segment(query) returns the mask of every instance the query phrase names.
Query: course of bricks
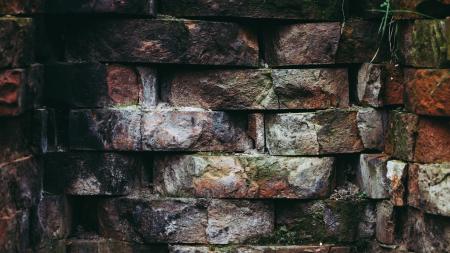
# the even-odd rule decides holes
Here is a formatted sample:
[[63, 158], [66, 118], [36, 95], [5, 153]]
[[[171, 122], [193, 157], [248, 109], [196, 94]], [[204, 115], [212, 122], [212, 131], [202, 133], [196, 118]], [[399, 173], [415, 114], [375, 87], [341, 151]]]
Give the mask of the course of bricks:
[[0, 0], [0, 253], [138, 253], [151, 252], [222, 253], [294, 252], [349, 253], [450, 252], [450, 16], [450, 0], [392, 0], [385, 33], [379, 33], [384, 13], [375, 12], [385, 0], [92, 0], [75, 1], [54, 0]]

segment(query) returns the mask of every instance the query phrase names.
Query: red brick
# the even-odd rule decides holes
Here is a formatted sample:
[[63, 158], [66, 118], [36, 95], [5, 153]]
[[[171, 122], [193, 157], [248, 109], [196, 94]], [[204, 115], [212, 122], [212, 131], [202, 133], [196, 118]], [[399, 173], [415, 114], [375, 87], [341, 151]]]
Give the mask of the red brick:
[[425, 163], [450, 162], [450, 119], [421, 118], [419, 122], [416, 143], [415, 142], [414, 160], [418, 162]]

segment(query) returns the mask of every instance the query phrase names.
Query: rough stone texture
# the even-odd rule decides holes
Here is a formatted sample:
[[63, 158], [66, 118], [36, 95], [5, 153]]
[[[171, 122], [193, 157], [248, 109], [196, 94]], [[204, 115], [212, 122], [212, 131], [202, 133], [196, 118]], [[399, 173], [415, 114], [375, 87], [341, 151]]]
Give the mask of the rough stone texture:
[[44, 0], [16, 0], [12, 1], [8, 0], [1, 0], [0, 3], [0, 14], [12, 15], [21, 14], [41, 13], [44, 9]]
[[386, 244], [390, 245], [394, 244], [395, 240], [395, 218], [394, 207], [390, 201], [384, 201], [377, 203], [376, 212], [377, 210], [376, 229], [376, 237], [377, 241]]
[[338, 0], [321, 0], [317, 1], [287, 0], [267, 0], [263, 2], [256, 0], [240, 0], [236, 1], [218, 0], [212, 2], [201, 0], [165, 0], [161, 5], [161, 9], [162, 13], [179, 17], [243, 17], [248, 18], [271, 19], [319, 20], [341, 20], [346, 10], [346, 6], [342, 6], [342, 1]]
[[311, 155], [337, 153], [352, 153], [361, 151], [365, 149], [379, 149], [382, 145], [382, 140], [383, 124], [381, 120], [381, 116], [376, 110], [362, 109], [352, 109], [348, 110], [331, 110], [309, 113], [271, 114], [267, 115], [266, 120], [266, 140], [269, 153], [273, 155]]
[[408, 249], [415, 252], [425, 253], [444, 252], [450, 252], [450, 220], [438, 216], [428, 215], [414, 209], [410, 208], [405, 215], [407, 219], [406, 225], [404, 227], [404, 238], [407, 243]]
[[13, 116], [21, 113], [26, 109], [24, 104], [26, 88], [27, 83], [25, 69], [13, 69], [11, 70], [6, 70], [0, 71], [0, 116]]
[[348, 107], [348, 77], [346, 69], [325, 69], [257, 70], [214, 70], [190, 72], [185, 71], [175, 73], [166, 83], [166, 99], [172, 106], [190, 106], [216, 110], [225, 109], [238, 109], [242, 110], [261, 109], [324, 109], [332, 107]]
[[129, 109], [111, 109], [81, 110], [71, 110], [69, 118], [69, 126], [70, 148], [80, 150], [141, 150], [141, 119], [142, 113], [134, 108]]
[[208, 225], [207, 202], [202, 200], [192, 199], [152, 199], [148, 197], [136, 198], [115, 198], [107, 200], [100, 204], [99, 219], [100, 234], [106, 237], [124, 241], [143, 243], [167, 242], [176, 243], [207, 243], [207, 238], [206, 229]]
[[67, 241], [67, 246], [63, 252], [72, 253], [136, 253], [145, 253], [149, 252], [156, 253], [164, 253], [168, 251], [167, 246], [163, 245], [147, 245], [135, 244], [108, 239], [102, 238], [97, 239], [88, 240], [84, 239], [72, 239]]
[[[121, 65], [106, 65], [98, 63], [61, 63], [46, 66], [46, 99], [49, 104], [65, 104], [72, 107], [102, 107], [115, 106], [136, 105], [144, 102], [143, 92], [147, 89], [151, 89], [155, 84], [155, 80], [156, 72], [149, 69], [147, 71], [148, 75], [140, 76], [137, 68]], [[154, 99], [151, 95], [156, 96], [155, 92], [150, 90], [146, 92], [150, 103], [154, 103]]]
[[408, 79], [406, 86], [406, 107], [411, 111], [417, 114], [435, 116], [450, 116], [450, 69], [407, 69], [405, 72]]
[[385, 199], [389, 198], [389, 189], [387, 180], [386, 176], [387, 172], [386, 164], [389, 157], [382, 154], [361, 154], [360, 156], [359, 165], [356, 173], [357, 177], [358, 185], [363, 192], [371, 199]]
[[448, 32], [450, 28], [450, 19], [435, 20], [417, 20], [412, 24], [405, 24], [400, 27], [400, 32], [398, 33], [400, 37], [399, 46], [403, 62], [407, 65], [420, 68], [437, 68], [447, 66], [450, 64], [450, 33]]
[[224, 246], [223, 247], [219, 246], [210, 247], [206, 246], [200, 246], [178, 245], [173, 245], [169, 246], [169, 253], [218, 253], [225, 252], [248, 253], [270, 253], [274, 252], [281, 253], [308, 253], [312, 252], [317, 253], [350, 253], [352, 249], [351, 247], [339, 246], [326, 245], [318, 246], [309, 245], [309, 246], [264, 246], [240, 245]]
[[253, 147], [251, 139], [246, 132], [246, 118], [239, 115], [228, 114], [223, 112], [199, 111], [175, 111], [150, 111], [144, 113], [142, 121], [142, 133], [143, 149], [148, 150], [157, 151], [161, 150], [168, 151], [244, 151]]
[[417, 126], [419, 120], [417, 115], [409, 113], [405, 113], [398, 111], [393, 111], [389, 113], [388, 127], [386, 139], [385, 144], [385, 152], [390, 155], [396, 158], [403, 160], [409, 161], [413, 160], [413, 152], [415, 145], [415, 136], [417, 132]]
[[98, 1], [94, 0], [90, 0], [78, 2], [69, 2], [62, 0], [47, 0], [47, 11], [51, 13], [98, 13], [121, 14], [129, 14], [151, 16], [155, 15], [155, 0], [124, 0], [120, 1], [108, 0], [104, 0]]
[[212, 200], [208, 208], [208, 226], [206, 230], [209, 244], [229, 244], [242, 243], [250, 239], [257, 238], [268, 234], [272, 232], [274, 227], [273, 215], [273, 204], [269, 202], [258, 202], [241, 200], [237, 201], [227, 200]]
[[415, 146], [414, 155], [414, 161], [422, 163], [429, 163], [450, 162], [450, 119], [421, 118], [418, 125], [417, 138]]
[[34, 34], [34, 25], [32, 19], [26, 18], [4, 17], [0, 17], [0, 33], [2, 36], [0, 39], [0, 68], [13, 67], [22, 67], [31, 63], [34, 58], [33, 44]]
[[406, 190], [406, 177], [408, 169], [407, 164], [401, 161], [394, 160], [390, 160], [392, 161], [388, 161], [386, 165], [387, 171], [386, 177], [389, 183], [389, 191], [391, 202], [394, 206], [404, 206], [406, 201], [405, 202]]
[[44, 156], [44, 168], [45, 172], [44, 183], [47, 187], [46, 191], [54, 193], [63, 193], [71, 195], [124, 195], [129, 193], [134, 188], [139, 186], [139, 182], [138, 178], [143, 171], [143, 167], [142, 160], [135, 155], [130, 154], [114, 153], [82, 152], [76, 152], [72, 153], [49, 153]]
[[294, 157], [275, 157], [263, 155], [238, 155], [234, 156], [206, 155], [178, 155], [176, 156], [167, 156], [156, 159], [154, 167], [157, 173], [156, 188], [160, 193], [171, 196], [190, 196], [212, 198], [287, 198], [306, 199], [327, 197], [330, 193], [334, 168], [334, 158]]
[[447, 201], [450, 196], [450, 163], [444, 163], [442, 164], [412, 164], [409, 166], [408, 189], [409, 193], [408, 198], [408, 204], [423, 210], [428, 213], [437, 214], [439, 215], [450, 216], [450, 206]]
[[[328, 200], [326, 201], [294, 202], [290, 201], [276, 207], [276, 231], [279, 231], [281, 239], [288, 236], [295, 242], [302, 242], [302, 243], [314, 241], [326, 242], [328, 241], [349, 242], [364, 238], [369, 238], [375, 234], [375, 219], [374, 208], [370, 203], [366, 202], [338, 201]], [[278, 237], [271, 239], [277, 241]]]
[[248, 134], [253, 141], [256, 151], [261, 152], [261, 153], [265, 151], [265, 131], [264, 118], [264, 114], [260, 113], [253, 113], [248, 116]]
[[120, 20], [113, 19], [91, 20], [87, 19], [83, 22], [78, 22], [68, 27], [67, 42], [67, 57], [73, 61], [84, 60], [122, 62], [171, 63], [217, 65], [232, 65], [255, 66], [258, 62], [258, 46], [255, 35], [248, 30], [232, 23], [193, 21], [136, 19]]

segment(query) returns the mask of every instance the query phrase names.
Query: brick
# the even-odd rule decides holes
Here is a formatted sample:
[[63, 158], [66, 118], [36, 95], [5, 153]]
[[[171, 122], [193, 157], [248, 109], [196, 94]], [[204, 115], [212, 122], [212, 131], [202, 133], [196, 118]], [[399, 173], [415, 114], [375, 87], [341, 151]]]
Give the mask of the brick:
[[70, 195], [125, 195], [130, 193], [132, 189], [139, 186], [139, 182], [137, 179], [143, 171], [143, 162], [136, 155], [116, 153], [80, 152], [68, 153], [56, 152], [58, 153], [49, 153], [44, 156], [44, 185], [46, 192], [59, 193], [64, 193]]
[[387, 171], [386, 164], [389, 157], [382, 154], [360, 154], [359, 165], [356, 173], [357, 177], [358, 185], [363, 192], [371, 199], [387, 199], [390, 197], [389, 192], [389, 186], [388, 181], [386, 177]]
[[365, 149], [379, 148], [382, 137], [377, 135], [382, 131], [382, 124], [379, 120], [381, 116], [375, 111], [353, 108], [348, 110], [329, 110], [316, 112], [300, 113], [278, 114], [270, 114], [266, 116], [266, 140], [269, 153], [273, 155], [312, 155], [336, 153], [352, 153], [359, 152]]
[[0, 164], [12, 161], [31, 154], [32, 150], [30, 142], [32, 131], [30, 127], [31, 125], [31, 120], [29, 115], [23, 115], [19, 117], [7, 118], [0, 117]]
[[341, 20], [346, 11], [346, 6], [342, 6], [342, 2], [338, 0], [329, 0], [313, 1], [307, 2], [300, 0], [286, 1], [288, 0], [269, 0], [262, 2], [255, 0], [242, 0], [234, 1], [218, 0], [213, 3], [196, 0], [167, 0], [161, 3], [161, 13], [179, 17], [242, 17], [247, 18], [270, 19], [318, 20]]
[[156, 158], [154, 167], [157, 176], [155, 184], [156, 190], [162, 194], [175, 197], [186, 196], [191, 196], [209, 198], [289, 198], [302, 199], [321, 198], [329, 196], [331, 189], [334, 166], [334, 159], [329, 157], [318, 158], [310, 157], [275, 157], [263, 155], [238, 155], [234, 156], [218, 155], [177, 155], [175, 156], [163, 156]]
[[378, 203], [376, 208], [377, 212], [376, 229], [376, 237], [377, 241], [386, 244], [390, 245], [394, 244], [395, 240], [395, 225], [396, 220], [395, 219], [394, 206], [388, 201], [383, 201]]
[[147, 252], [162, 253], [167, 252], [167, 246], [161, 245], [147, 245], [135, 244], [108, 239], [102, 238], [97, 239], [93, 239], [89, 240], [83, 239], [71, 239], [67, 241], [66, 251], [62, 252], [73, 253], [83, 253], [87, 252], [100, 253], [143, 253]]
[[291, 253], [307, 253], [311, 252], [320, 253], [350, 253], [351, 247], [326, 245], [318, 246], [310, 245], [274, 246], [243, 245], [233, 245], [225, 246], [215, 245], [214, 247], [210, 246], [203, 246], [181, 245], [173, 245], [169, 246], [169, 253], [209, 253], [232, 252], [236, 252], [255, 253], [268, 252]]
[[449, 66], [450, 60], [450, 35], [448, 32], [450, 25], [450, 19], [445, 19], [439, 20], [435, 19], [433, 20], [417, 20], [413, 23], [400, 25], [399, 34], [399, 49], [403, 63], [408, 66], [412, 66], [418, 68], [437, 68]]
[[422, 163], [429, 163], [450, 162], [450, 149], [448, 148], [450, 145], [450, 120], [445, 118], [441, 119], [437, 118], [421, 118], [418, 125], [417, 137], [415, 145], [414, 156], [414, 161]]
[[449, 177], [447, 177], [450, 172], [450, 163], [443, 163], [441, 164], [411, 164], [409, 168], [408, 189], [409, 193], [408, 198], [408, 204], [424, 211], [428, 213], [446, 216], [450, 216], [450, 206], [446, 200], [450, 197]]
[[0, 34], [2, 34], [0, 41], [0, 62], [0, 68], [10, 67], [8, 68], [23, 67], [33, 62], [34, 54], [33, 49], [34, 27], [32, 19], [28, 18], [2, 17], [0, 19]]
[[134, 108], [129, 109], [121, 109], [71, 110], [69, 118], [69, 128], [70, 148], [76, 150], [141, 150], [141, 119], [142, 113]]
[[265, 151], [265, 133], [264, 118], [264, 114], [260, 113], [253, 113], [248, 116], [248, 130], [247, 132], [250, 137], [253, 141], [256, 151], [261, 152], [261, 153]]
[[360, 105], [376, 107], [381, 107], [385, 105], [394, 105], [403, 104], [403, 99], [404, 85], [402, 73], [400, 69], [394, 65], [384, 64], [380, 64], [364, 63], [358, 73], [357, 96], [358, 102]]
[[401, 161], [393, 160], [389, 160], [386, 165], [387, 171], [386, 177], [389, 183], [389, 191], [391, 202], [394, 206], [404, 206], [406, 202], [405, 198], [406, 196], [406, 177], [408, 169], [407, 164]]
[[89, 0], [81, 2], [67, 2], [63, 0], [47, 0], [47, 11], [51, 13], [75, 13], [92, 14], [97, 13], [120, 14], [136, 15], [155, 16], [156, 8], [154, 0], [125, 0], [121, 1], [107, 0], [97, 1], [93, 0]]
[[0, 3], [0, 14], [4, 15], [8, 15], [27, 14], [42, 13], [44, 9], [44, 0], [17, 0], [13, 1], [5, 0], [1, 0]]
[[385, 144], [385, 152], [390, 155], [394, 157], [402, 160], [409, 161], [413, 159], [413, 150], [415, 143], [415, 136], [417, 132], [417, 127], [419, 119], [417, 115], [409, 113], [405, 113], [398, 111], [393, 111], [389, 113], [388, 127]]
[[377, 110], [369, 107], [367, 108], [358, 108], [357, 117], [357, 124], [359, 132], [363, 145], [365, 149], [379, 150], [380, 151], [384, 149], [384, 144], [385, 120], [386, 116], [384, 112], [380, 110]]
[[[156, 84], [156, 71], [142, 67], [140, 70], [145, 71], [146, 75], [140, 75], [139, 70], [135, 67], [114, 64], [108, 65], [97, 63], [61, 63], [46, 65], [46, 97], [47, 103], [59, 105], [61, 104], [73, 107], [100, 107], [132, 105], [136, 105], [141, 103], [147, 99], [149, 103], [155, 103], [153, 97], [156, 97], [156, 92], [146, 89], [151, 89]], [[142, 97], [145, 89], [146, 99]]]
[[346, 22], [343, 28], [340, 23], [320, 23], [298, 24], [283, 26], [274, 29], [274, 31], [266, 34], [266, 52], [269, 65], [274, 66], [307, 65], [322, 64], [349, 63], [360, 63], [370, 61], [374, 56], [377, 49], [377, 40], [375, 35], [377, 32], [379, 24], [369, 21], [352, 21]]
[[238, 109], [242, 110], [261, 109], [324, 109], [332, 107], [348, 107], [348, 75], [345, 69], [325, 69], [321, 69], [257, 70], [215, 70], [188, 72], [184, 71], [175, 73], [166, 81], [165, 94], [166, 99], [172, 106], [190, 106], [216, 110]]
[[162, 110], [145, 112], [142, 120], [142, 132], [143, 150], [164, 151], [244, 151], [253, 148], [251, 139], [246, 132], [246, 118], [239, 115], [229, 114], [221, 112], [187, 110], [175, 111], [166, 111]]
[[114, 62], [176, 63], [183, 64], [218, 65], [231, 65], [256, 66], [258, 62], [258, 46], [255, 35], [247, 29], [243, 28], [236, 24], [230, 23], [195, 21], [167, 20], [134, 19], [122, 20], [110, 19], [94, 20], [87, 19], [82, 23], [78, 22], [68, 27], [67, 42], [67, 56], [69, 60], [74, 61], [84, 60], [91, 61]]
[[208, 226], [206, 230], [209, 244], [230, 244], [243, 243], [248, 240], [258, 238], [267, 235], [272, 232], [274, 226], [273, 215], [273, 206], [270, 202], [264, 201], [228, 200], [212, 200], [208, 208]]
[[406, 71], [408, 78], [406, 85], [406, 107], [411, 111], [417, 114], [435, 116], [450, 116], [450, 69], [407, 69]]
[[[365, 238], [370, 238], [375, 233], [375, 219], [374, 208], [370, 203], [362, 201], [342, 201], [326, 200], [328, 201], [316, 200], [318, 201], [300, 202], [289, 201], [276, 206], [276, 231], [279, 231], [281, 239], [289, 235], [293, 242], [310, 242], [321, 241], [350, 242]], [[277, 236], [270, 241], [277, 243]]]

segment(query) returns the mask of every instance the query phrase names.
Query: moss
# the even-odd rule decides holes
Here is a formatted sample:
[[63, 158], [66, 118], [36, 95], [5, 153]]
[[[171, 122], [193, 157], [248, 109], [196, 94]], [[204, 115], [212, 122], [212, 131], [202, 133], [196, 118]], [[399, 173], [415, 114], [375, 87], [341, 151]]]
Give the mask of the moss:
[[413, 32], [412, 34], [413, 46], [410, 50], [412, 58], [413, 64], [417, 66], [421, 66], [425, 65], [429, 67], [439, 67], [447, 61], [447, 54], [448, 42], [446, 41], [445, 26], [446, 25], [444, 20], [421, 20], [415, 22]]

